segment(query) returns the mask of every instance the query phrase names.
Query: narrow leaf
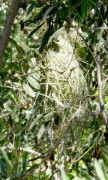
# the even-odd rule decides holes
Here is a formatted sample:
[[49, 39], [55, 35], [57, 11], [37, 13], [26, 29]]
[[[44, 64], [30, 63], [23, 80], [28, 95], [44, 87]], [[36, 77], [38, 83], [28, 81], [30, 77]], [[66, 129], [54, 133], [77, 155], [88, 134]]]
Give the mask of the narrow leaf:
[[29, 34], [28, 38], [30, 38], [35, 32], [39, 30], [44, 23], [43, 23], [37, 27]]
[[45, 21], [48, 15], [52, 10], [54, 7], [52, 6], [48, 8], [43, 17], [43, 21]]
[[32, 12], [34, 8], [39, 8], [43, 5], [38, 4], [40, 3], [32, 2], [27, 11], [27, 15], [28, 15]]
[[58, 37], [62, 31], [64, 27], [62, 27], [60, 28], [52, 34], [53, 35], [49, 38], [47, 46], [48, 45], [53, 41], [51, 40], [55, 39], [57, 40]]
[[41, 138], [45, 130], [44, 124], [43, 126], [42, 124], [40, 130], [39, 128], [38, 136], [38, 140]]
[[32, 130], [32, 129], [38, 120], [42, 118], [43, 116], [43, 114], [38, 114], [40, 115], [36, 115], [38, 116], [34, 119], [29, 128], [29, 131]]
[[105, 180], [105, 177], [101, 167], [98, 161], [95, 159], [94, 164], [95, 169], [98, 176], [100, 180]]
[[3, 156], [10, 168], [11, 169], [13, 169], [13, 166], [11, 162], [8, 157], [7, 153], [1, 148], [1, 153], [2, 151]]
[[35, 97], [35, 93], [31, 87], [27, 84], [24, 84], [23, 87], [24, 90], [29, 96], [34, 97]]
[[40, 84], [32, 77], [28, 77], [28, 81], [32, 87], [34, 87], [36, 89], [40, 89]]
[[10, 38], [10, 43], [15, 46], [15, 47], [19, 53], [23, 55], [24, 53], [25, 55], [25, 51], [24, 50], [14, 39]]
[[66, 107], [64, 105], [53, 92], [52, 94], [53, 99], [57, 104], [58, 105], [62, 107]]
[[53, 27], [51, 26], [50, 26], [45, 33], [43, 38], [42, 41], [41, 46], [39, 50], [41, 52], [42, 52], [44, 48], [45, 48], [47, 44], [49, 39], [53, 33], [54, 31]]

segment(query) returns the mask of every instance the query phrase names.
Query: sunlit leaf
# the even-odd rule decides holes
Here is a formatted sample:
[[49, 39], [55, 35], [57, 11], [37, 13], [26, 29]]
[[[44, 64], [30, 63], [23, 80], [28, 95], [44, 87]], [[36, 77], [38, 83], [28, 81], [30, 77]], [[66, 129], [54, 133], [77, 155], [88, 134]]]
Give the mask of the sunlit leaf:
[[57, 104], [58, 105], [62, 107], [66, 107], [65, 106], [58, 98], [53, 92], [52, 94], [53, 99]]
[[48, 8], [46, 12], [45, 12], [43, 17], [43, 21], [45, 21], [48, 15], [52, 10], [54, 7], [52, 6]]
[[63, 27], [60, 28], [52, 34], [53, 35], [49, 38], [47, 46], [48, 45], [52, 42], [53, 39], [57, 40], [58, 36], [59, 36], [63, 29]]
[[69, 180], [69, 179], [64, 170], [62, 170], [61, 172], [62, 178], [62, 180]]
[[39, 130], [38, 134], [38, 138], [39, 140], [42, 136], [45, 130], [45, 128], [43, 124], [42, 124]]
[[28, 77], [28, 81], [32, 87], [34, 87], [36, 89], [40, 89], [40, 84], [32, 77]]
[[29, 96], [34, 97], [35, 97], [35, 93], [31, 87], [27, 84], [24, 84], [23, 87], [24, 90]]
[[106, 180], [105, 177], [104, 173], [98, 161], [95, 159], [94, 162], [94, 166], [97, 174], [100, 180]]

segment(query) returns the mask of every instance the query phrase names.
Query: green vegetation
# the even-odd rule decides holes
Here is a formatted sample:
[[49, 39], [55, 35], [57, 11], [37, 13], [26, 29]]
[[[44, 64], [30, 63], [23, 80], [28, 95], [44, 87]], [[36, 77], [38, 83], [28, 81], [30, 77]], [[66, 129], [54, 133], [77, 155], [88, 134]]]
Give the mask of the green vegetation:
[[[71, 179], [78, 180], [108, 180], [108, 25], [108, 3], [104, 0], [80, 0], [75, 1], [69, 0], [36, 0], [26, 1], [18, 0], [4, 1], [0, 1], [0, 179], [3, 180], [39, 180], [61, 179], [66, 180]], [[9, 18], [12, 20], [12, 12], [14, 12], [14, 20], [11, 27], [10, 23], [6, 26]], [[70, 58], [74, 65], [69, 64], [68, 57]], [[2, 30], [6, 28], [7, 34]]]

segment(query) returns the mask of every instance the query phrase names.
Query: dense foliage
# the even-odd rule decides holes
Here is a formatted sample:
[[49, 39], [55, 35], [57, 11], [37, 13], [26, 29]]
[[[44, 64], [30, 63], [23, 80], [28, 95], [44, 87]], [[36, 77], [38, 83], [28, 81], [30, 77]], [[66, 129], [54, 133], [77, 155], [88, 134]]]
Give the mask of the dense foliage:
[[[105, 116], [108, 118], [108, 31], [108, 12], [107, 1], [97, 0], [80, 0], [75, 1], [69, 0], [33, 0], [28, 3], [27, 7], [20, 8], [14, 22], [2, 65], [0, 68], [0, 179], [47, 179], [88, 179], [99, 179], [101, 180], [108, 179], [108, 151], [108, 134], [107, 130], [108, 126]], [[84, 45], [77, 42], [75, 47], [80, 59], [79, 63], [85, 77], [88, 89], [88, 95], [70, 101], [69, 97], [62, 96], [62, 90], [58, 93], [63, 99], [62, 103], [56, 95], [51, 96], [51, 86], [48, 87], [47, 80], [48, 77], [46, 65], [47, 62], [46, 53], [50, 47], [49, 42], [53, 41], [52, 45], [58, 50], [57, 41], [54, 39], [62, 26], [68, 29], [75, 28], [82, 40]], [[10, 2], [6, 1], [0, 3], [0, 34], [2, 37], [2, 31], [9, 12]], [[86, 105], [86, 112], [84, 112], [84, 116], [80, 116], [81, 111]], [[66, 101], [68, 107], [63, 105]], [[70, 93], [68, 87], [66, 92]], [[102, 78], [102, 86], [100, 83]]]

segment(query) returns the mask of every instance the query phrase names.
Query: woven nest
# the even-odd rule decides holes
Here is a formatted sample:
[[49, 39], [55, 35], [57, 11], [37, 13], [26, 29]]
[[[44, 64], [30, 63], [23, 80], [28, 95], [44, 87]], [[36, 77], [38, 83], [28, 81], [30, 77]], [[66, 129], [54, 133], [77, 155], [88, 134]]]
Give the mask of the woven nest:
[[51, 88], [50, 93], [55, 93], [58, 98], [63, 102], [67, 101], [68, 102], [73, 102], [71, 101], [84, 97], [82, 96], [86, 96], [88, 93], [88, 91], [85, 78], [84, 79], [83, 71], [81, 70], [79, 62], [80, 58], [77, 53], [76, 47], [76, 43], [82, 43], [80, 38], [76, 30], [72, 28], [67, 32], [65, 28], [61, 28], [59, 31], [59, 33], [57, 32], [50, 38], [49, 43], [49, 47], [47, 53], [46, 70], [47, 68], [47, 87], [49, 84]]

